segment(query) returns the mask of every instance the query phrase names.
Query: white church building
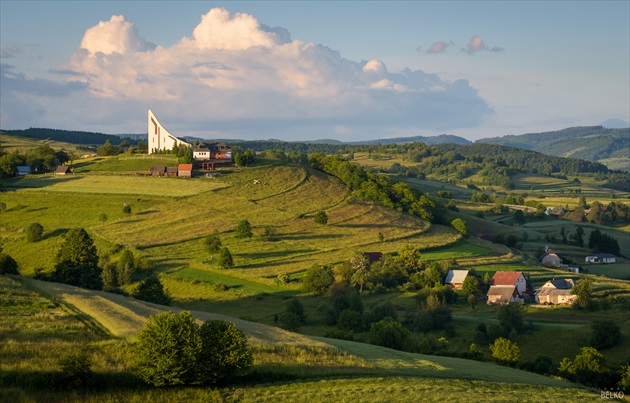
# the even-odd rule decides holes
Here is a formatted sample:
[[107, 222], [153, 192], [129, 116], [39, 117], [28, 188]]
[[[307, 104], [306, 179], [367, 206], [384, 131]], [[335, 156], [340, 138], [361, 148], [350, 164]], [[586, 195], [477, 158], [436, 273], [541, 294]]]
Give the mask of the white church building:
[[151, 154], [157, 150], [172, 150], [175, 145], [191, 147], [191, 144], [185, 142], [177, 138], [166, 130], [160, 123], [157, 118], [149, 108], [148, 110], [148, 153]]

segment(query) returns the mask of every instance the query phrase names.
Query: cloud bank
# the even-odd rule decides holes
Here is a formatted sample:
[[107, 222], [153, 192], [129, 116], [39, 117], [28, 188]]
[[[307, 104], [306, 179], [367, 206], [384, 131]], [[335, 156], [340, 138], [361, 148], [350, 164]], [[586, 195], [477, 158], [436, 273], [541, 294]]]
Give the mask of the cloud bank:
[[[391, 73], [380, 60], [350, 61], [328, 47], [293, 39], [285, 28], [272, 28], [260, 23], [251, 15], [239, 13], [233, 14], [222, 8], [214, 8], [204, 15], [191, 34], [168, 48], [153, 44], [142, 37], [133, 23], [120, 16], [112, 16], [109, 21], [102, 21], [85, 32], [81, 44], [67, 64], [50, 70], [58, 76], [58, 81], [31, 80], [16, 73], [8, 66], [2, 69], [2, 127], [14, 129], [29, 110], [39, 114], [27, 126], [63, 127], [62, 123], [75, 124], [66, 128], [111, 132], [140, 132], [144, 130], [146, 108], [148, 104], [176, 135], [216, 136], [248, 138], [320, 138], [337, 137], [344, 140], [373, 138], [401, 134], [420, 134], [424, 130], [444, 131], [475, 126], [493, 111], [466, 80], [448, 82], [417, 69]], [[431, 47], [435, 53], [443, 52], [449, 44], [436, 44]], [[32, 106], [16, 114], [20, 107], [27, 104]]]

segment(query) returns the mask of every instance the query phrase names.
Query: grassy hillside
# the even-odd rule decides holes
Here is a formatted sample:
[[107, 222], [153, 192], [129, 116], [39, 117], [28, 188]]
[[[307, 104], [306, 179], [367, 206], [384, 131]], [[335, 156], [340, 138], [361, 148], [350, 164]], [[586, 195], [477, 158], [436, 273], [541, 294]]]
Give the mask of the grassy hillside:
[[[294, 401], [295, 393], [308, 397], [308, 401], [323, 401], [334, 395], [343, 401], [356, 398], [357, 389], [368, 388], [374, 392], [361, 400], [379, 401], [386, 396], [395, 399], [407, 397], [410, 392], [420, 392], [455, 400], [465, 389], [467, 397], [474, 396], [481, 398], [489, 393], [502, 396], [524, 396], [528, 393], [538, 393], [551, 398], [567, 394], [584, 401], [596, 398], [595, 393], [558, 380], [514, 369], [454, 358], [405, 353], [376, 346], [323, 338], [310, 338], [276, 328], [227, 317], [247, 334], [253, 349], [255, 361], [251, 381], [235, 388], [215, 390], [216, 396], [243, 401]], [[65, 399], [87, 401], [121, 399], [128, 401], [155, 396], [153, 391], [136, 383], [130, 376], [114, 389], [106, 385], [130, 371], [128, 345], [123, 341], [112, 339], [108, 334], [130, 338], [149, 316], [167, 308], [103, 292], [88, 291], [69, 286], [32, 280], [12, 279], [0, 276], [0, 293], [11, 298], [12, 304], [0, 306], [1, 324], [14, 323], [10, 332], [12, 343], [1, 346], [4, 359], [0, 364], [0, 370], [6, 375], [1, 382], [5, 386], [19, 380], [35, 380], [27, 372], [35, 366], [47, 361], [48, 372], [57, 370], [56, 360], [73, 349], [88, 347], [94, 356], [96, 373], [104, 383], [98, 390], [71, 395], [61, 392], [16, 388], [4, 388], [0, 395], [7, 399], [21, 401], [28, 393], [48, 400]], [[195, 389], [195, 399], [208, 400], [209, 389], [172, 388], [163, 390], [161, 399], [180, 397]], [[268, 384], [255, 381], [257, 377], [272, 377], [293, 375], [285, 381]], [[199, 320], [206, 320], [226, 317], [205, 312], [192, 312]], [[51, 337], [58, 342], [58, 348], [44, 350]], [[54, 303], [32, 291], [31, 287], [53, 298]], [[58, 326], [61, 320], [65, 321], [65, 326]]]

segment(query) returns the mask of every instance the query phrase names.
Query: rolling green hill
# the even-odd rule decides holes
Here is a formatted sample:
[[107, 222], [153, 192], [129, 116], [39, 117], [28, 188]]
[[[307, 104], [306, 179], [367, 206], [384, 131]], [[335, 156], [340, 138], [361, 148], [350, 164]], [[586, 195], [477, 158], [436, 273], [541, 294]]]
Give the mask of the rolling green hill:
[[605, 163], [612, 169], [630, 170], [630, 129], [607, 129], [600, 126], [576, 127], [550, 132], [524, 134], [482, 139], [476, 142], [481, 143], [497, 144], [541, 152], [549, 155], [582, 159]]

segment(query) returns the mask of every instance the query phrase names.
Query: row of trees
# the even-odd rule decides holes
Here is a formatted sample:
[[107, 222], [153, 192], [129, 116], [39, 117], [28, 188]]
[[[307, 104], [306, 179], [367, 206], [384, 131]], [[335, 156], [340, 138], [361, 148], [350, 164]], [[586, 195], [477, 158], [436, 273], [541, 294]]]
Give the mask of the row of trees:
[[356, 195], [373, 201], [384, 206], [404, 211], [410, 214], [432, 222], [441, 222], [445, 210], [442, 205], [404, 183], [400, 182], [395, 182], [388, 177], [371, 173], [359, 165], [348, 161], [338, 156], [326, 156], [322, 154], [312, 154], [309, 159], [312, 167], [337, 177], [349, 187]]
[[7, 178], [17, 175], [17, 166], [29, 166], [33, 172], [46, 172], [51, 170], [57, 166], [69, 161], [76, 156], [63, 150], [56, 151], [46, 144], [29, 149], [23, 154], [16, 150], [13, 153], [9, 153], [0, 148], [0, 178]]

